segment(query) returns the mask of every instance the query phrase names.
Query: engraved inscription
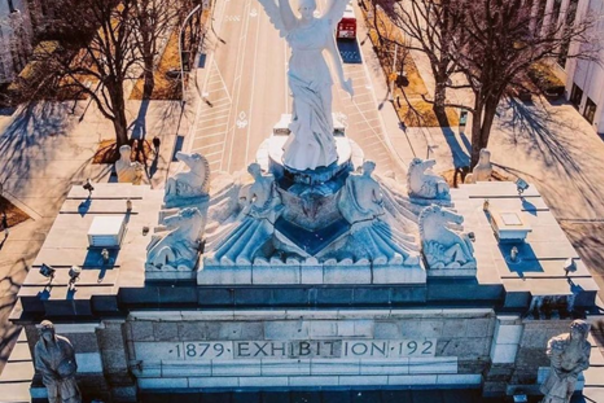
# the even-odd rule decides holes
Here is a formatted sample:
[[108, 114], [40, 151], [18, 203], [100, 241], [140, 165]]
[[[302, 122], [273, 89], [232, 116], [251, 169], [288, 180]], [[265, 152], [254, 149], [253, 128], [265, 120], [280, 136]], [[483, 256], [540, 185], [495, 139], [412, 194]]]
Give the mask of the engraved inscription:
[[153, 361], [168, 360], [220, 360], [243, 359], [293, 359], [316, 358], [357, 358], [380, 359], [404, 357], [435, 357], [436, 339], [377, 340], [360, 340], [313, 340], [291, 341], [223, 341], [187, 342], [139, 342], [135, 343], [137, 359]]

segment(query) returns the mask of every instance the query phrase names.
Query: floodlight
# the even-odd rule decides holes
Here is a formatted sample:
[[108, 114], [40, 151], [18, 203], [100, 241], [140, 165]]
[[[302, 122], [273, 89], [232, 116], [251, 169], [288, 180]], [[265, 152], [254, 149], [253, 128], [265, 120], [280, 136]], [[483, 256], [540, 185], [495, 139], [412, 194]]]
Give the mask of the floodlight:
[[518, 194], [521, 195], [525, 190], [529, 188], [529, 184], [524, 180], [522, 178], [518, 178], [515, 183], [517, 188]]
[[43, 263], [41, 267], [39, 269], [39, 273], [45, 277], [48, 278], [53, 278], [56, 270], [51, 266], [44, 263]]
[[577, 266], [575, 262], [574, 258], [570, 257], [572, 258], [567, 259], [565, 262], [563, 267], [567, 275], [570, 273], [575, 273], [573, 272], [577, 271]]
[[518, 258], [518, 254], [519, 252], [517, 247], [515, 246], [513, 246], [510, 251], [510, 258], [512, 262], [516, 262]]
[[94, 190], [94, 188], [89, 178], [88, 178], [83, 186], [84, 190], [86, 190], [89, 192], [89, 196], [93, 194], [92, 193]]
[[82, 271], [83, 270], [79, 267], [74, 265], [70, 268], [69, 273], [70, 279], [70, 283], [74, 283], [79, 277]]

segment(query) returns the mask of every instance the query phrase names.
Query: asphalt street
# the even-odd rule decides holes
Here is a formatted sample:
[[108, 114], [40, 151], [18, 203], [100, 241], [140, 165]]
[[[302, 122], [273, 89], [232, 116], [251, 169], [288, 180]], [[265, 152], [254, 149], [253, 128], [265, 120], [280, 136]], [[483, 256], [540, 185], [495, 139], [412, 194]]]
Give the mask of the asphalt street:
[[[254, 161], [256, 152], [261, 143], [270, 135], [273, 127], [283, 113], [291, 113], [291, 101], [286, 76], [289, 51], [285, 40], [272, 25], [257, 0], [227, 0], [217, 3], [214, 13], [214, 29], [210, 39], [210, 51], [207, 58], [206, 73], [201, 88], [202, 101], [197, 112], [194, 128], [184, 148], [191, 152], [198, 152], [207, 157], [213, 170], [232, 172], [241, 170]], [[373, 159], [382, 173], [397, 169], [385, 139], [385, 132], [378, 109], [379, 105], [370, 83], [367, 68], [363, 63], [359, 63], [358, 45], [354, 42], [341, 47], [344, 58], [352, 63], [345, 63], [345, 74], [353, 80], [355, 96], [352, 100], [337, 84], [333, 86], [334, 96], [333, 112], [345, 114], [347, 125], [347, 135], [361, 146], [367, 159]], [[325, 7], [327, 1], [321, 0], [318, 6]]]

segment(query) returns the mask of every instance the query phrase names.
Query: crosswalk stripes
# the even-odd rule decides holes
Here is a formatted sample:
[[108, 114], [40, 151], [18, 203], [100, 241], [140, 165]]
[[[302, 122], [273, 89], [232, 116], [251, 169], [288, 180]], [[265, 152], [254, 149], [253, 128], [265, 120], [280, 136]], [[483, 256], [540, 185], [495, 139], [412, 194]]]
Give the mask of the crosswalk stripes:
[[205, 89], [205, 95], [201, 109], [197, 125], [193, 133], [193, 138], [191, 144], [191, 152], [198, 152], [208, 159], [211, 169], [218, 169], [221, 165], [221, 158], [224, 151], [226, 136], [232, 103], [232, 99], [216, 63], [214, 62], [211, 69]]
[[[393, 169], [391, 157], [384, 147], [384, 133], [379, 114], [378, 107], [371, 96], [370, 84], [363, 69], [362, 65], [353, 65], [347, 64], [345, 67], [345, 76], [352, 78], [355, 96], [352, 102], [345, 102], [345, 112], [348, 118], [349, 126], [356, 129], [348, 132], [348, 136], [353, 140], [358, 143], [365, 153], [366, 157], [375, 161], [379, 169], [384, 172]], [[341, 96], [347, 97], [340, 88], [339, 90]]]

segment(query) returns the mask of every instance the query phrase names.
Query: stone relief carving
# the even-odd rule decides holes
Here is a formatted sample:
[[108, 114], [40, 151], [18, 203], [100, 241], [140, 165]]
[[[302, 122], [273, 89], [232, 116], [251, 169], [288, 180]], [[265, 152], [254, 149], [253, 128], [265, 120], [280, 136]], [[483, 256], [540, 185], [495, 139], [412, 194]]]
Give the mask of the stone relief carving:
[[276, 189], [275, 180], [272, 174], [264, 173], [258, 163], [251, 163], [247, 170], [254, 179], [254, 183], [248, 187], [244, 187], [241, 196], [242, 209], [239, 215], [240, 222], [235, 228], [231, 229], [225, 234], [216, 237], [212, 242], [214, 251], [213, 258], [227, 264], [251, 265], [254, 260], [258, 251], [262, 249], [271, 238], [275, 231], [274, 226], [282, 211], [283, 207], [279, 193]]
[[248, 166], [248, 173], [254, 178], [254, 182], [247, 190], [247, 195], [242, 195], [243, 213], [257, 219], [267, 219], [272, 223], [274, 223], [276, 216], [281, 209], [281, 199], [276, 189], [274, 176], [268, 173], [264, 173], [258, 163], [253, 163]]
[[127, 145], [122, 145], [120, 148], [120, 159], [115, 162], [115, 168], [119, 183], [132, 183], [136, 185], [140, 185], [144, 172], [143, 166], [138, 162], [131, 162], [131, 146]]
[[189, 154], [182, 152], [178, 152], [175, 157], [190, 169], [186, 172], [180, 172], [169, 178], [166, 185], [165, 194], [165, 202], [173, 202], [181, 199], [204, 196], [207, 196], [209, 191], [210, 173], [209, 163], [205, 157], [198, 153]]
[[493, 169], [491, 161], [490, 162], [491, 152], [484, 148], [480, 150], [479, 159], [477, 165], [473, 168], [472, 173], [466, 176], [464, 183], [469, 184], [475, 183], [479, 181], [490, 181]]
[[446, 268], [472, 268], [476, 267], [473, 246], [468, 234], [460, 233], [449, 228], [452, 225], [459, 225], [463, 224], [463, 217], [448, 210], [436, 205], [432, 205], [424, 209], [421, 213], [419, 219], [419, 228], [423, 254], [429, 268], [433, 269]]
[[198, 208], [194, 207], [188, 207], [181, 210], [175, 215], [166, 217], [163, 222], [167, 230], [155, 234], [147, 248], [147, 268], [159, 270], [192, 270], [195, 268], [200, 248], [200, 238], [204, 223], [204, 217]]
[[326, 13], [317, 18], [313, 15], [317, 7], [316, 0], [300, 0], [298, 9], [300, 17], [294, 15], [289, 0], [259, 0], [273, 25], [287, 41], [293, 53], [289, 61], [288, 80], [293, 99], [293, 119], [290, 125], [291, 133], [284, 147], [283, 161], [286, 166], [301, 171], [329, 165], [336, 161], [338, 157], [333, 136], [332, 99], [332, 77], [323, 55], [324, 49], [328, 52], [335, 68], [342, 89], [352, 96], [354, 92], [351, 79], [345, 80], [342, 61], [334, 37], [334, 29], [343, 16], [348, 0], [331, 0]]
[[410, 163], [407, 175], [407, 183], [409, 196], [427, 199], [449, 199], [450, 189], [444, 178], [433, 173], [430, 169], [436, 165], [435, 160], [423, 160], [419, 158], [414, 158]]
[[56, 335], [55, 331], [54, 324], [48, 320], [44, 320], [40, 325], [40, 338], [37, 342], [34, 348], [34, 364], [36, 369], [42, 376], [42, 380], [48, 392], [48, 399], [50, 403], [79, 403], [82, 401], [80, 392], [76, 380], [77, 366], [74, 349], [70, 341], [65, 337]]
[[344, 186], [339, 194], [338, 207], [343, 217], [351, 224], [362, 221], [372, 220], [381, 215], [384, 214], [383, 197], [380, 184], [371, 176], [375, 168], [375, 163], [372, 161], [365, 161], [362, 167], [362, 173], [351, 173], [348, 177]]
[[590, 327], [588, 323], [582, 320], [574, 320], [570, 327], [570, 332], [553, 337], [548, 342], [546, 353], [550, 359], [550, 371], [548, 376], [540, 389], [545, 396], [541, 403], [569, 403], [574, 392], [578, 378], [581, 372], [589, 368], [589, 361], [591, 349], [591, 345], [587, 340]]

